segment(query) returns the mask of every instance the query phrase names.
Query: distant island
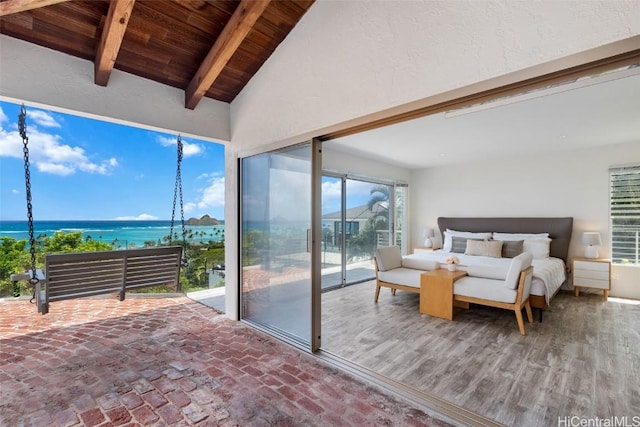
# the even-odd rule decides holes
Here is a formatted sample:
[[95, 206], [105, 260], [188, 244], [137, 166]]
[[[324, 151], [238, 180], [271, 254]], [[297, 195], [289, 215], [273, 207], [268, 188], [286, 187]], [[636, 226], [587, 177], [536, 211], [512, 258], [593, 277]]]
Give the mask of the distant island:
[[197, 226], [220, 225], [220, 221], [207, 215], [203, 215], [200, 219], [196, 218], [190, 218], [186, 221], [186, 225]]

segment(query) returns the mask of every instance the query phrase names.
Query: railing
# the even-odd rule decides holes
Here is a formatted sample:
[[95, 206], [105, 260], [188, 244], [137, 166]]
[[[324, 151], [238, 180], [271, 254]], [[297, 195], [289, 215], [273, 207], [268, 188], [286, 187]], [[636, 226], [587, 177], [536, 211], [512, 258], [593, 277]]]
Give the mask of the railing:
[[636, 227], [614, 226], [612, 236], [612, 262], [619, 264], [640, 264], [640, 227]]
[[376, 230], [377, 240], [376, 238], [377, 246], [378, 247], [380, 247], [389, 246], [391, 238], [390, 237], [390, 232], [387, 230]]

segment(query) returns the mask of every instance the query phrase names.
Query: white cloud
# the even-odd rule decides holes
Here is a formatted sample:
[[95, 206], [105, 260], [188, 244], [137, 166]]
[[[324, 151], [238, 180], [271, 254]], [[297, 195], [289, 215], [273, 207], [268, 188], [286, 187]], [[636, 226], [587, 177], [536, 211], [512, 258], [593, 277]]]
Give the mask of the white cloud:
[[72, 168], [62, 164], [58, 164], [49, 162], [36, 162], [35, 164], [37, 168], [40, 172], [53, 174], [54, 175], [64, 176], [73, 174], [76, 171]]
[[0, 108], [0, 124], [4, 122], [9, 120], [8, 118], [1, 107]]
[[11, 190], [12, 194], [20, 194], [20, 191], [16, 189], [13, 189]]
[[208, 187], [206, 187], [203, 191], [201, 200], [197, 204], [198, 208], [203, 209], [210, 207], [219, 207], [224, 206], [225, 198], [225, 177], [213, 177]]
[[[204, 146], [186, 141], [185, 139], [182, 139], [183, 147], [183, 156], [188, 157], [198, 155], [204, 152], [205, 150]], [[175, 147], [177, 144], [177, 138], [161, 136], [157, 136], [157, 140], [162, 146], [169, 147]]]
[[347, 194], [352, 197], [359, 195], [369, 195], [372, 188], [380, 186], [381, 185], [373, 183], [362, 181], [349, 179], [347, 182]]
[[192, 202], [190, 202], [184, 204], [184, 212], [187, 213], [193, 212], [197, 206], [197, 204]]
[[326, 182], [322, 183], [322, 190], [321, 188], [323, 198], [341, 198], [342, 188], [342, 181], [335, 181], [333, 182]]
[[126, 220], [130, 221], [135, 220], [156, 220], [159, 218], [156, 216], [144, 213], [137, 216], [123, 216], [114, 218], [114, 220]]
[[[28, 130], [29, 144], [29, 154], [31, 163], [41, 172], [64, 176], [72, 174], [78, 171], [99, 174], [108, 174], [119, 164], [116, 158], [110, 158], [96, 162], [91, 160], [82, 147], [74, 147], [63, 143], [61, 135], [43, 132], [35, 127]], [[0, 131], [0, 157], [23, 158], [23, 144], [22, 139], [17, 130], [9, 130], [2, 127]]]
[[45, 127], [52, 127], [59, 128], [62, 126], [55, 119], [52, 115], [45, 111], [41, 110], [27, 110], [27, 117], [34, 121], [38, 125]]

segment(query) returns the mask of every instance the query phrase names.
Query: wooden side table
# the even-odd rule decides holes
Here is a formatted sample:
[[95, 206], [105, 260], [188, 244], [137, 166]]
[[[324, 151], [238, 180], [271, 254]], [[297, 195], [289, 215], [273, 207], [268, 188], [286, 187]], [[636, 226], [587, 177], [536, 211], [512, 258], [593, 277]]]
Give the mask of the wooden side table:
[[455, 280], [467, 275], [466, 271], [455, 271], [451, 272], [445, 269], [439, 269], [430, 271], [421, 274], [420, 299], [420, 313], [451, 320], [453, 319], [453, 287]]
[[611, 260], [605, 259], [573, 258], [572, 283], [574, 287], [575, 297], [579, 296], [580, 288], [586, 288], [599, 289], [603, 291], [604, 300], [607, 301], [611, 285]]

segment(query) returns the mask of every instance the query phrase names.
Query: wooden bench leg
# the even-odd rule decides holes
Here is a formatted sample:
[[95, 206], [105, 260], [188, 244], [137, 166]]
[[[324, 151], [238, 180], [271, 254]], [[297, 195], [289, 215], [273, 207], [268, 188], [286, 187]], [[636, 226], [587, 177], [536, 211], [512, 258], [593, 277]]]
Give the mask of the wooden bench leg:
[[524, 336], [525, 334], [524, 323], [522, 314], [521, 307], [516, 307], [515, 310], [514, 309], [517, 321], [520, 333]]
[[380, 289], [381, 288], [378, 282], [376, 285], [376, 289], [375, 293], [374, 302], [377, 303], [379, 297]]

